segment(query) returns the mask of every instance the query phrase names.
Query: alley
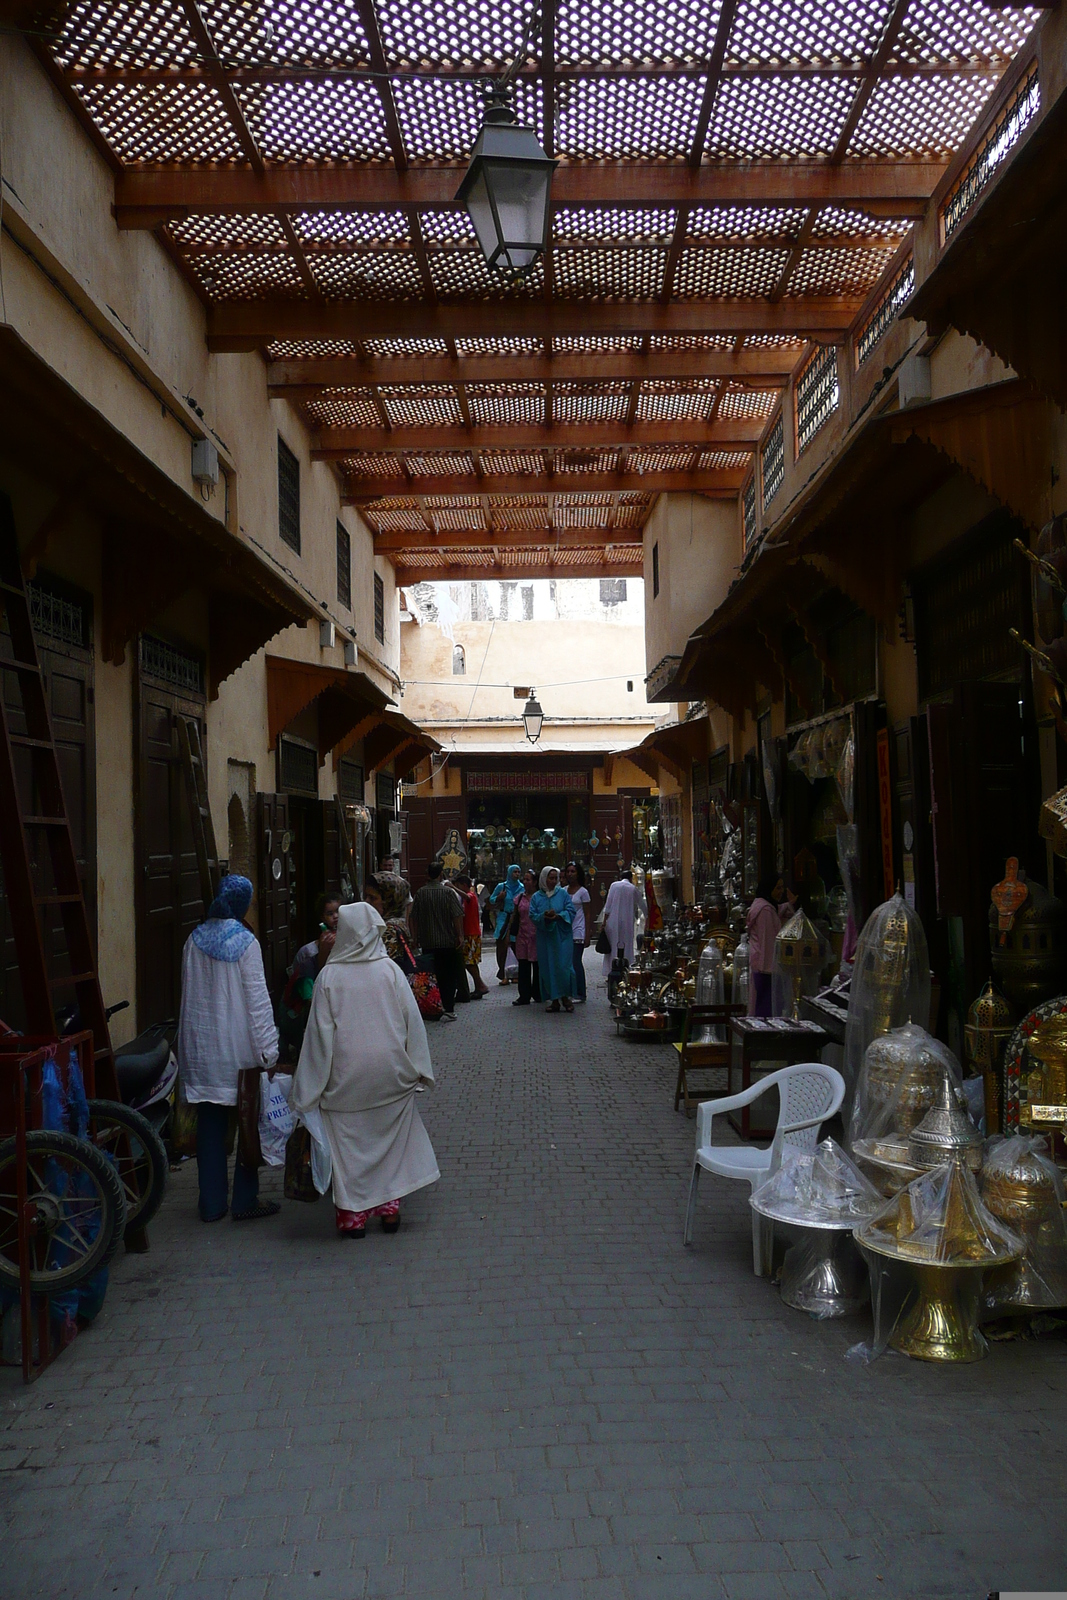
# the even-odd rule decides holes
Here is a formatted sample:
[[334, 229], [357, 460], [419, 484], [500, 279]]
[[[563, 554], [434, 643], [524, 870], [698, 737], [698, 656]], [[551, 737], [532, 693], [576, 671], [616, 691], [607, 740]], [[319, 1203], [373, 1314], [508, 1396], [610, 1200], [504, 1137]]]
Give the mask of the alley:
[[1067, 1349], [1061, 1340], [995, 1346], [985, 1363], [955, 1371], [888, 1357], [867, 1369], [845, 1362], [845, 1349], [867, 1331], [863, 1319], [819, 1325], [783, 1308], [771, 1286], [752, 1277], [744, 1193], [707, 1179], [693, 1249], [681, 1248], [681, 1224], [693, 1125], [671, 1111], [669, 1050], [616, 1042], [600, 988], [573, 1018], [512, 1009], [512, 990], [498, 990], [431, 1037], [440, 1083], [426, 1111], [443, 1180], [409, 1202], [401, 1235], [339, 1244], [328, 1205], [285, 1205], [280, 1218], [245, 1228], [196, 1222], [194, 1171], [175, 1174], [147, 1256], [121, 1256], [100, 1322], [29, 1391], [4, 1373], [0, 1479], [5, 1535], [0, 1551], [4, 1599], [150, 1595], [161, 1600], [360, 1600], [395, 1595], [418, 1600], [670, 1600], [789, 1596], [984, 1597], [991, 1588], [1056, 1588], [1064, 1574], [1061, 1424]]

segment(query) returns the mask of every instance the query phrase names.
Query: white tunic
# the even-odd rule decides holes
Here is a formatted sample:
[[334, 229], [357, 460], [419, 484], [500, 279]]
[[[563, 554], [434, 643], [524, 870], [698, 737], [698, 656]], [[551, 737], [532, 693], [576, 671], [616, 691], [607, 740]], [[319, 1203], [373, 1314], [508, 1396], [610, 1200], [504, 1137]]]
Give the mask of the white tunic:
[[316, 982], [293, 1088], [293, 1105], [297, 1112], [319, 1107], [333, 1163], [333, 1199], [338, 1208], [363, 1212], [429, 1185], [440, 1177], [435, 1155], [416, 1105], [416, 1090], [434, 1082], [424, 1023], [405, 975], [390, 958], [346, 960], [348, 914], [370, 912], [369, 906], [341, 907], [336, 946]]
[[188, 1101], [236, 1105], [239, 1070], [274, 1066], [278, 1056], [278, 1036], [265, 979], [260, 945], [254, 938], [236, 962], [213, 959], [199, 949], [190, 935], [183, 950], [182, 985], [177, 1051], [182, 1084]]
[[632, 963], [634, 955], [634, 929], [640, 895], [639, 890], [629, 879], [619, 879], [610, 886], [604, 908], [603, 927], [611, 946], [611, 952], [603, 957], [603, 972], [607, 976], [619, 948], [623, 949], [627, 961]]

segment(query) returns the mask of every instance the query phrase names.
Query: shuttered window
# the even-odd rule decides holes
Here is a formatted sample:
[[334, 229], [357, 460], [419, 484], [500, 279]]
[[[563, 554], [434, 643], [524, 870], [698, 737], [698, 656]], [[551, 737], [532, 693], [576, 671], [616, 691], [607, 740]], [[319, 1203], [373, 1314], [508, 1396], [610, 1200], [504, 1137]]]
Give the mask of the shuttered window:
[[278, 481], [279, 533], [282, 541], [299, 555], [301, 549], [299, 461], [279, 435], [278, 442]]
[[337, 597], [339, 604], [351, 610], [351, 544], [349, 532], [339, 521], [336, 528]]
[[377, 641], [384, 644], [385, 636], [384, 581], [376, 572], [374, 576], [374, 634]]

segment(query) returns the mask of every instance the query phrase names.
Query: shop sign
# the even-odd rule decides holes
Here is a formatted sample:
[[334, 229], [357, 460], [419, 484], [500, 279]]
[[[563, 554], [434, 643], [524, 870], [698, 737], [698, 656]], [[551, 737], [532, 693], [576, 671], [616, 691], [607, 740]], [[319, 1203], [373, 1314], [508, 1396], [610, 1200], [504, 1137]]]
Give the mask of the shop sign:
[[466, 776], [467, 794], [542, 793], [564, 793], [589, 792], [589, 775], [587, 771], [578, 770], [567, 772], [544, 772], [540, 773], [514, 772], [469, 771]]

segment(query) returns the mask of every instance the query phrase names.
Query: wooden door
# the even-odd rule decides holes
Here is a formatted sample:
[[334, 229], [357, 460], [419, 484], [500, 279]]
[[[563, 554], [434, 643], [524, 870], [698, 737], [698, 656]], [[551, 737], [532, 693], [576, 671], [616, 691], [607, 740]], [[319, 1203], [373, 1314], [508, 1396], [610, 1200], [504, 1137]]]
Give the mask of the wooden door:
[[277, 995], [284, 986], [292, 955], [291, 914], [290, 903], [289, 796], [259, 792], [256, 797], [257, 824], [258, 896], [259, 934], [267, 986], [272, 995]]
[[433, 825], [432, 812], [434, 803], [432, 798], [414, 797], [404, 801], [404, 814], [407, 820], [407, 852], [403, 870], [413, 892], [426, 882], [426, 868], [433, 854]]
[[180, 1002], [181, 958], [186, 939], [205, 914], [177, 730], [177, 715], [191, 716], [199, 722], [202, 747], [206, 748], [204, 704], [139, 677], [135, 777], [135, 869], [137, 881], [137, 987], [138, 1027], [145, 1027], [177, 1016]]
[[328, 895], [341, 895], [341, 843], [337, 805], [334, 799], [320, 802], [321, 810], [321, 831], [323, 843], [323, 871], [324, 883], [323, 892]]

